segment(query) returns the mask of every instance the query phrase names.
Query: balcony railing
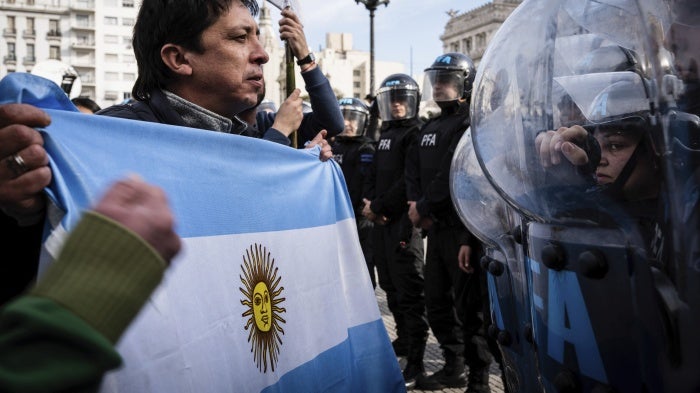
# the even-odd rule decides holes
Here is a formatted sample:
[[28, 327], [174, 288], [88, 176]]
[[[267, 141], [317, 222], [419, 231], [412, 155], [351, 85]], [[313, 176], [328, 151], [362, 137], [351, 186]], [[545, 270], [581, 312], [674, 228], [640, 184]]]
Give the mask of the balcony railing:
[[15, 37], [16, 35], [16, 29], [14, 28], [4, 28], [3, 31], [3, 36], [6, 37]]
[[23, 37], [26, 38], [35, 38], [36, 34], [36, 31], [32, 29], [25, 29], [27, 30], [23, 30]]
[[16, 64], [16, 55], [14, 54], [7, 54], [9, 55], [5, 55], [3, 59], [4, 64]]
[[60, 41], [62, 34], [60, 31], [54, 30], [50, 30], [47, 34], [47, 40], [52, 42], [56, 41]]
[[25, 56], [23, 59], [23, 64], [28, 65], [32, 65], [36, 63], [36, 59], [35, 56]]

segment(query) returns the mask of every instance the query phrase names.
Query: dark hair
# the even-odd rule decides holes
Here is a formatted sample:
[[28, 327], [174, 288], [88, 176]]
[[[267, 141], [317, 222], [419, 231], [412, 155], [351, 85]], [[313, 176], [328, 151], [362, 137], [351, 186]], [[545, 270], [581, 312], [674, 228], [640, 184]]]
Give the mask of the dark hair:
[[95, 101], [94, 101], [88, 97], [84, 96], [80, 96], [75, 98], [71, 99], [71, 101], [77, 108], [77, 106], [81, 106], [86, 108], [90, 110], [94, 113], [102, 109], [101, 108]]
[[256, 16], [259, 10], [257, 0], [144, 0], [139, 11], [133, 32], [133, 46], [138, 68], [138, 76], [132, 91], [132, 96], [138, 100], [146, 100], [152, 90], [164, 87], [171, 78], [171, 72], [163, 62], [160, 53], [162, 47], [167, 43], [179, 45], [191, 50], [201, 52], [201, 33], [217, 21], [219, 17], [229, 10], [234, 2], [239, 2], [249, 9], [251, 15]]

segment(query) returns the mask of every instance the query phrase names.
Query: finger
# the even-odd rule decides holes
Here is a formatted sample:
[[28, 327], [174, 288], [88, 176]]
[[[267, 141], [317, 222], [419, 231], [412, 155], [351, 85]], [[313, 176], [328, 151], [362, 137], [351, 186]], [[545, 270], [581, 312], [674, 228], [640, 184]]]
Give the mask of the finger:
[[0, 105], [0, 128], [13, 124], [22, 124], [31, 127], [45, 127], [50, 124], [51, 120], [48, 114], [42, 110], [34, 106], [26, 104], [6, 104], [4, 105]]
[[[4, 206], [8, 206], [18, 204], [23, 201], [24, 206], [28, 203], [27, 201], [40, 196], [44, 188], [50, 184], [52, 176], [51, 171], [47, 165], [43, 167], [37, 168], [23, 174], [15, 179], [0, 183], [0, 201]], [[21, 209], [22, 205], [17, 207]]]
[[281, 11], [281, 15], [285, 18], [292, 19], [292, 20], [297, 23], [301, 23], [300, 22], [296, 13], [289, 7], [288, 7]]
[[3, 158], [15, 153], [31, 145], [35, 144], [43, 146], [43, 139], [39, 132], [30, 127], [18, 124], [14, 124], [1, 129], [0, 130], [0, 158]]
[[7, 157], [2, 160], [2, 168], [0, 168], [0, 179], [14, 179], [19, 177], [26, 173], [38, 168], [48, 165], [49, 161], [48, 156], [42, 146], [34, 144]]
[[560, 134], [553, 134], [549, 142], [549, 149], [550, 161], [552, 165], [558, 165], [560, 162], [560, 156], [562, 140]]
[[577, 166], [584, 165], [588, 163], [588, 157], [585, 151], [581, 148], [570, 142], [564, 142], [561, 149], [562, 153], [568, 161]]
[[546, 168], [550, 166], [550, 143], [553, 133], [553, 132], [549, 131], [541, 134], [542, 136], [540, 140], [539, 154], [542, 167]]
[[569, 141], [583, 143], [581, 142], [585, 142], [588, 132], [581, 126], [576, 125], [569, 128], [566, 128], [560, 131], [559, 133], [564, 141]]

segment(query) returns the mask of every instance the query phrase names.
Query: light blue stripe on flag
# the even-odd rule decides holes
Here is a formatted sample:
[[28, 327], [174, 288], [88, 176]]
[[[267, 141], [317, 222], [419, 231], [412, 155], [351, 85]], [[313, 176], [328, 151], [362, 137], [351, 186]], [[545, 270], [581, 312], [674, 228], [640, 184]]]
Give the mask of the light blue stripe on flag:
[[[28, 102], [46, 109], [53, 121], [43, 132], [54, 180], [47, 191], [66, 217], [54, 227], [71, 229], [82, 213], [115, 180], [133, 172], [166, 190], [177, 221], [177, 231], [183, 238], [183, 250], [146, 306], [118, 345], [126, 366], [106, 377], [102, 390], [106, 392], [393, 392], [405, 390], [401, 373], [379, 312], [358, 241], [353, 214], [340, 169], [331, 161], [323, 163], [318, 160], [318, 150], [297, 150], [255, 139], [199, 130], [75, 113], [62, 91], [50, 81], [24, 74], [12, 74], [0, 81], [0, 102]], [[262, 303], [271, 318], [256, 319], [262, 312], [252, 295], [269, 292], [271, 301]]]

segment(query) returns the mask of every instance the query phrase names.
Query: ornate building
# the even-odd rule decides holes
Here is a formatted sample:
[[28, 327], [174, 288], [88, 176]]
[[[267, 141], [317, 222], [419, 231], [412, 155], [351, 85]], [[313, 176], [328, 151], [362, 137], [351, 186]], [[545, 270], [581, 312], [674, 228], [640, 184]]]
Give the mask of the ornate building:
[[445, 27], [445, 31], [440, 37], [443, 43], [443, 52], [459, 52], [467, 54], [478, 65], [490, 40], [506, 19], [523, 0], [495, 0], [472, 10], [463, 13], [453, 10], [447, 12], [450, 18]]

